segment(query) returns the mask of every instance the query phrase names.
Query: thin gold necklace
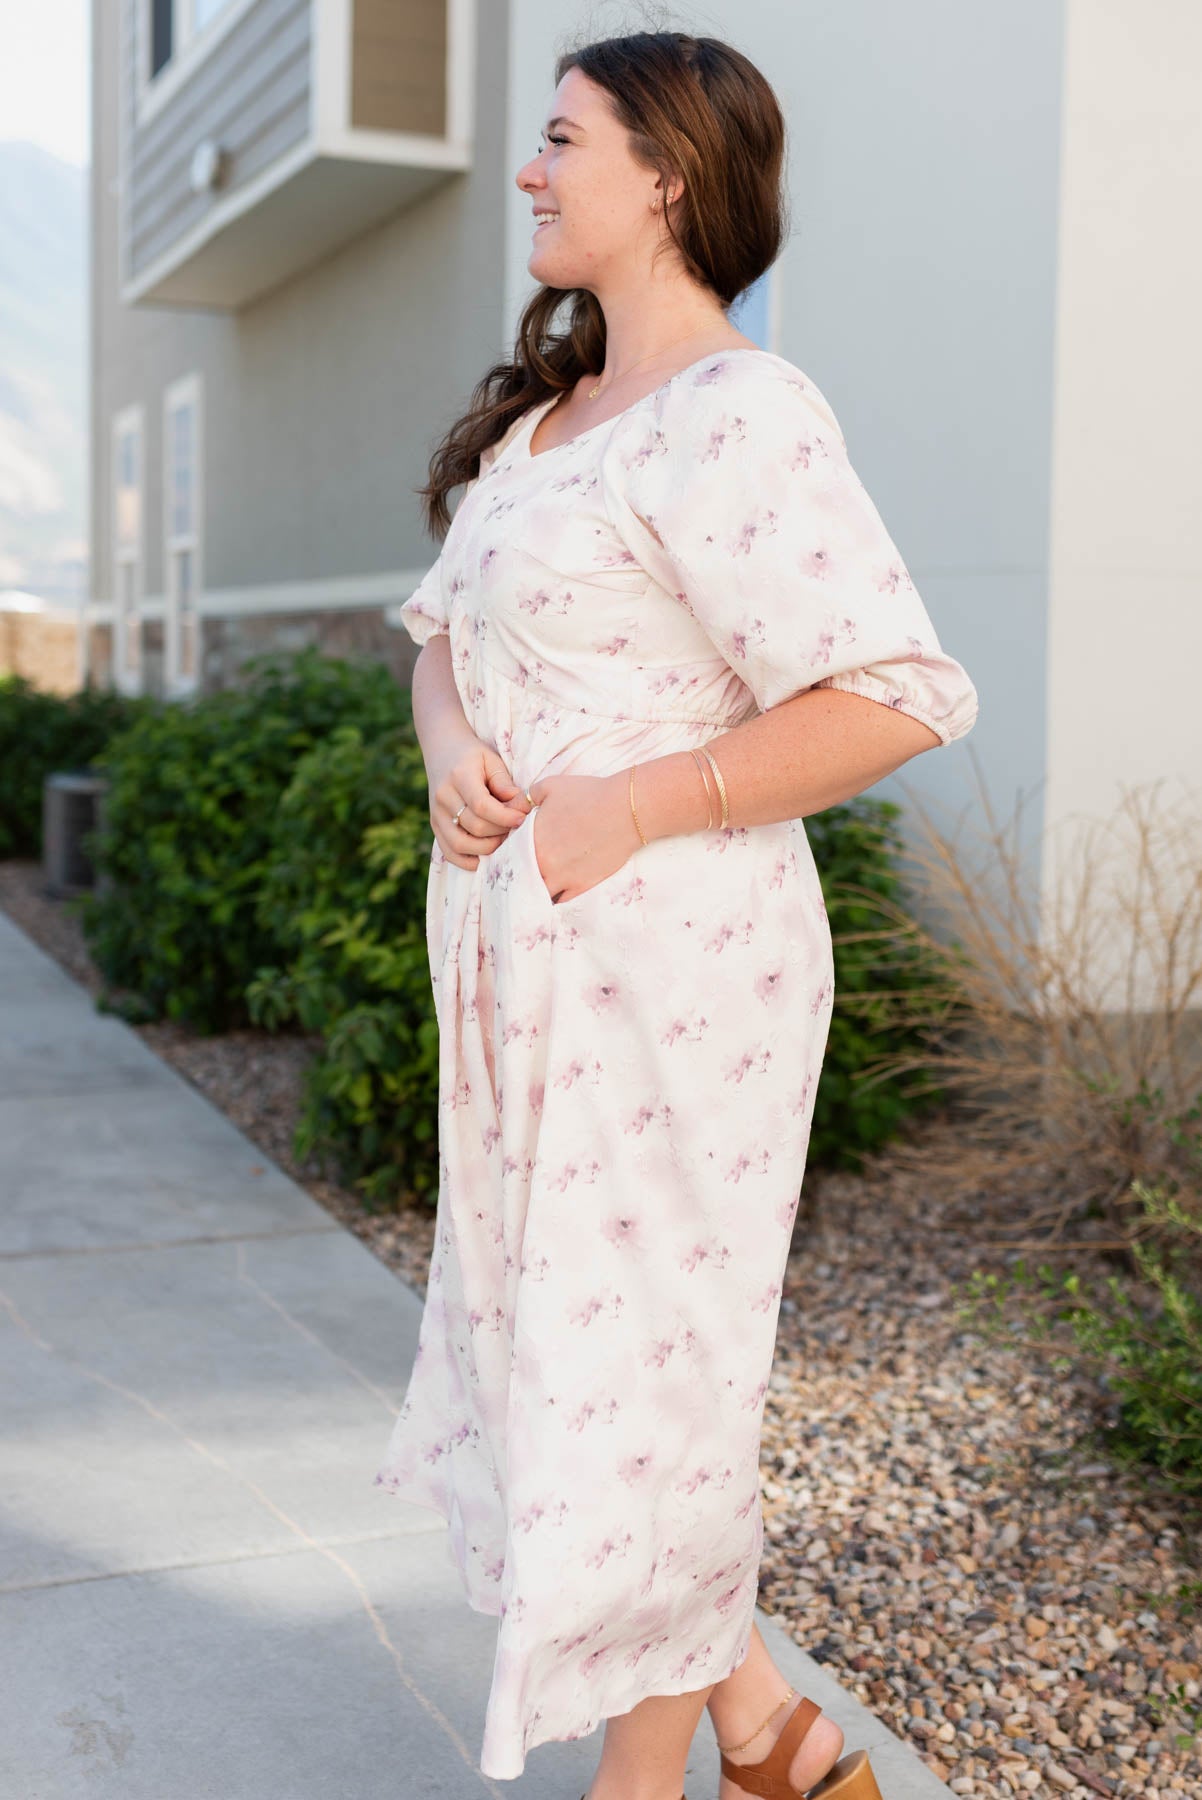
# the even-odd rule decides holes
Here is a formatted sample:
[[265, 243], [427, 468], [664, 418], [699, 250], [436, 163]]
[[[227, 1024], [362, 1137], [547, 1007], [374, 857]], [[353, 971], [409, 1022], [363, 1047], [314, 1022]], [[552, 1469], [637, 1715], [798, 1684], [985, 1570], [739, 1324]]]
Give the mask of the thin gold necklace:
[[[608, 385], [612, 386], [616, 380], [620, 379], [643, 363], [663, 354], [669, 348], [673, 347], [703, 333], [712, 328], [708, 325], [667, 345], [661, 347], [628, 367], [620, 377], [614, 377]], [[590, 400], [596, 398], [601, 390], [601, 380], [603, 376], [587, 395]]]

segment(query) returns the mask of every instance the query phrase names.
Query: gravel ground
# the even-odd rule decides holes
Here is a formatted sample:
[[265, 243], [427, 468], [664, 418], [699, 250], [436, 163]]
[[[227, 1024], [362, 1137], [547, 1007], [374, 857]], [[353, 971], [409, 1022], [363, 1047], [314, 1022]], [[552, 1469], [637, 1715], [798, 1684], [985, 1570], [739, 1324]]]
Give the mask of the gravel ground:
[[[809, 1172], [787, 1271], [774, 1369], [765, 1408], [762, 1465], [765, 1531], [760, 1600], [802, 1646], [902, 1737], [957, 1794], [987, 1796], [1202, 1796], [1202, 1589], [1196, 1513], [1114, 1465], [1104, 1452], [1108, 1404], [1096, 1387], [956, 1323], [949, 1290], [979, 1265], [1003, 1269], [1007, 1257], [988, 1242], [1013, 1235], [1009, 1195], [942, 1198], [891, 1166], [887, 1151], [863, 1174]], [[434, 1222], [426, 1207], [371, 1216], [354, 1196], [295, 1159], [290, 1140], [312, 1041], [245, 1032], [201, 1040], [172, 1025], [151, 1025], [138, 1033], [419, 1293], [424, 1293]], [[78, 980], [99, 989], [75, 918], [41, 894], [37, 865], [0, 862], [0, 906]]]

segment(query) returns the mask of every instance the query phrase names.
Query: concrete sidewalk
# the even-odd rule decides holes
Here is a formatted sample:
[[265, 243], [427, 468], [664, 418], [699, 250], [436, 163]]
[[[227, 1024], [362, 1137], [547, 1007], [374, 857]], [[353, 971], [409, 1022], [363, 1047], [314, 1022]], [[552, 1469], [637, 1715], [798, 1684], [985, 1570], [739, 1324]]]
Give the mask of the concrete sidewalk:
[[[457, 1800], [476, 1794], [577, 1800], [592, 1774], [602, 1737], [534, 1749], [519, 1782], [489, 1781], [476, 1768], [497, 1623], [467, 1607], [441, 1520], [372, 1484], [416, 1345], [421, 1301], [122, 1024], [96, 1014], [91, 999], [0, 914], [0, 1659], [6, 1720], [0, 1739], [0, 1794], [23, 1800]], [[951, 1791], [761, 1612], [760, 1625], [786, 1677], [841, 1723], [850, 1747], [868, 1746], [886, 1800], [932, 1800]], [[718, 1761], [703, 1719], [688, 1771], [688, 1800], [714, 1800]]]

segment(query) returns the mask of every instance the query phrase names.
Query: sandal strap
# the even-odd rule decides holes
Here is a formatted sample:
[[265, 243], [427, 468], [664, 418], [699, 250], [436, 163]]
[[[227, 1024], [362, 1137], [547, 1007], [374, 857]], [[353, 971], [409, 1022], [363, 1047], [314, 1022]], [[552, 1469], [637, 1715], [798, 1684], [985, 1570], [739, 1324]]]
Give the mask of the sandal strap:
[[720, 1754], [721, 1774], [746, 1792], [760, 1797], [764, 1800], [802, 1800], [801, 1792], [789, 1782], [788, 1771], [796, 1751], [822, 1709], [818, 1704], [802, 1697], [790, 1715], [780, 1735], [767, 1756], [757, 1763], [740, 1765], [732, 1762], [724, 1754]]

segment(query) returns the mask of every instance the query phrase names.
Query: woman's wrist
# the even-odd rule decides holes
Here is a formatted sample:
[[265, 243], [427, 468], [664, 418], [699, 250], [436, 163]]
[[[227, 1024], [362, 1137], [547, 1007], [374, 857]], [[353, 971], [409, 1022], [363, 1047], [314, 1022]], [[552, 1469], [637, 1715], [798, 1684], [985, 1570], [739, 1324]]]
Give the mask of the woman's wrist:
[[[635, 764], [633, 784], [634, 817], [631, 828], [638, 827], [646, 840], [701, 832], [720, 816], [720, 803], [712, 787], [708, 790], [696, 758], [687, 749]], [[629, 766], [614, 781], [620, 781], [624, 803], [630, 811], [630, 774]]]

